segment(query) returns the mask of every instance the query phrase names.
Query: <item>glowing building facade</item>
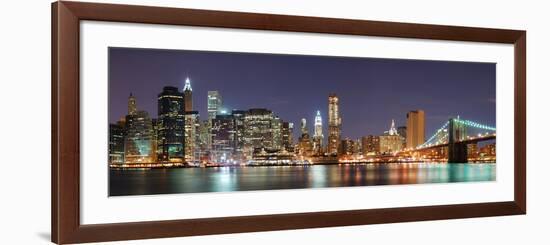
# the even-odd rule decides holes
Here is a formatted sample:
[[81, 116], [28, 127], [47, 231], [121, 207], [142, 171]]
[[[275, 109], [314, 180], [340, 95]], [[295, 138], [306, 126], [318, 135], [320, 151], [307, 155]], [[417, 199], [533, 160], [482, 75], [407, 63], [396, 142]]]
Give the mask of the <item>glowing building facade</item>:
[[319, 110], [318, 109], [315, 119], [314, 129], [313, 142], [313, 152], [316, 154], [322, 154], [323, 150], [322, 148], [322, 144], [324, 139], [324, 136], [322, 131], [323, 127], [322, 122], [322, 118]]
[[327, 150], [328, 154], [333, 155], [337, 155], [338, 153], [339, 146], [341, 134], [341, 124], [342, 122], [339, 111], [339, 98], [334, 94], [330, 94], [328, 98], [328, 129], [329, 132]]
[[124, 163], [124, 144], [125, 130], [125, 126], [123, 122], [119, 122], [115, 124], [109, 124], [109, 164], [113, 165], [122, 164]]
[[245, 153], [250, 157], [254, 150], [263, 148], [268, 149], [274, 149], [274, 131], [272, 127], [274, 117], [272, 111], [266, 109], [260, 108], [256, 108], [254, 109], [250, 109], [245, 113], [244, 118], [244, 148]]
[[126, 115], [126, 136], [124, 141], [125, 163], [129, 165], [147, 163], [152, 163], [156, 162], [156, 145], [154, 132], [151, 118], [146, 111], [138, 111], [134, 114]]
[[183, 93], [179, 92], [177, 87], [168, 86], [163, 88], [163, 90], [158, 96], [158, 143], [159, 153], [158, 160], [164, 162], [174, 162], [181, 163], [185, 161], [184, 150], [185, 120], [185, 115]]
[[403, 147], [403, 139], [398, 133], [396, 128], [395, 127], [395, 123], [393, 119], [389, 130], [383, 135], [379, 136], [380, 152], [383, 153], [387, 154], [394, 153], [401, 150]]

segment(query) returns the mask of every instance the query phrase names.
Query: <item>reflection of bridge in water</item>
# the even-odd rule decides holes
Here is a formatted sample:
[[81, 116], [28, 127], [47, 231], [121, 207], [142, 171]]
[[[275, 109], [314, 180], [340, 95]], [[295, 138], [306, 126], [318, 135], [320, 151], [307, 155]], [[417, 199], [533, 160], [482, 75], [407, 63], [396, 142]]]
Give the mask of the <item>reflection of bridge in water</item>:
[[468, 145], [496, 139], [496, 128], [471, 121], [458, 118], [451, 118], [429, 138], [426, 142], [411, 150], [407, 151], [411, 153], [418, 152], [423, 152], [436, 149], [445, 148], [447, 149], [448, 161], [450, 163], [464, 163], [468, 162]]

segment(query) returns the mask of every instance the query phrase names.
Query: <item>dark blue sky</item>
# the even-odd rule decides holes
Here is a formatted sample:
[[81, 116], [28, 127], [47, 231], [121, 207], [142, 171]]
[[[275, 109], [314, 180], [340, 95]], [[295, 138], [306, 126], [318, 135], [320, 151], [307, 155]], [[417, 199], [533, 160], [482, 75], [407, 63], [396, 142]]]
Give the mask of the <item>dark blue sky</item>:
[[328, 93], [334, 92], [339, 96], [342, 121], [342, 137], [356, 138], [370, 134], [378, 135], [389, 129], [392, 118], [398, 126], [406, 124], [406, 113], [411, 110], [422, 109], [426, 112], [426, 137], [428, 137], [450, 117], [458, 115], [462, 118], [490, 125], [495, 125], [496, 117], [495, 95], [496, 91], [496, 64], [490, 63], [434, 61], [391, 59], [240, 53], [120, 48], [109, 48], [109, 121], [114, 122], [127, 113], [127, 98], [131, 91], [136, 96], [138, 109], [148, 111], [153, 118], [157, 115], [157, 96], [166, 85], [183, 88], [185, 77], [189, 76], [192, 84], [194, 109], [200, 112], [201, 119], [206, 119], [207, 91], [218, 90], [222, 96], [224, 107], [230, 109], [268, 108], [284, 120], [294, 122], [297, 134], [301, 118], [306, 118], [311, 133], [316, 110], [320, 110], [323, 119], [325, 139], [327, 134]]

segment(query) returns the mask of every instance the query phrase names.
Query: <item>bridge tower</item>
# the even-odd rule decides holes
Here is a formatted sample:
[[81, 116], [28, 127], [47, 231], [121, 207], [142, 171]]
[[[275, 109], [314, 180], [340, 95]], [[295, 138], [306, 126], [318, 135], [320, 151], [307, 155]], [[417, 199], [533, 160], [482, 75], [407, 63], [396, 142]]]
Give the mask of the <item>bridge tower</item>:
[[468, 159], [467, 158], [467, 144], [459, 142], [466, 138], [466, 127], [463, 125], [458, 123], [456, 119], [450, 117], [448, 127], [449, 132], [448, 149], [448, 163], [466, 163]]

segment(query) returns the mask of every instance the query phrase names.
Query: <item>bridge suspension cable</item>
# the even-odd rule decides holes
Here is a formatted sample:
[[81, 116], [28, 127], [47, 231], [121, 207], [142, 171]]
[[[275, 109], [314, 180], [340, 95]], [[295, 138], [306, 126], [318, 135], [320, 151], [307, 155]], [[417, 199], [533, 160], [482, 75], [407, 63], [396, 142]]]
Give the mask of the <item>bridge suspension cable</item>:
[[496, 129], [497, 128], [486, 125], [485, 125], [478, 123], [472, 121], [459, 119], [455, 119], [455, 120], [457, 123], [465, 125], [471, 127], [487, 130], [494, 131], [496, 131]]

